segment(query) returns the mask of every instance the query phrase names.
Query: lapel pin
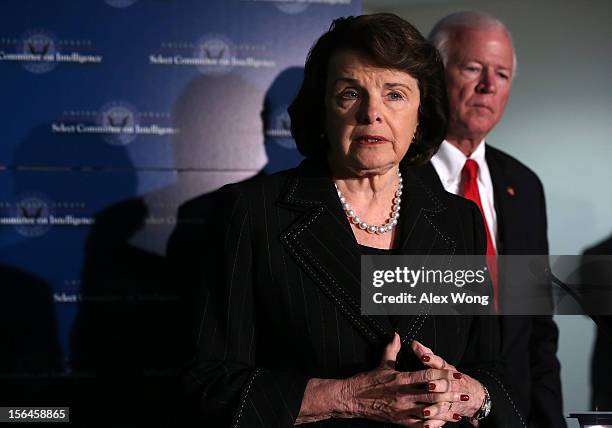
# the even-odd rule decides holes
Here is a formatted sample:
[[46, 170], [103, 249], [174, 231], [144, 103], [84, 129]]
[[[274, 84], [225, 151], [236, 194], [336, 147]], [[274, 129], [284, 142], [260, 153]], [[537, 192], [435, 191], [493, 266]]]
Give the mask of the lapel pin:
[[509, 185], [506, 189], [507, 193], [511, 196], [515, 196], [516, 193], [514, 188], [510, 186]]

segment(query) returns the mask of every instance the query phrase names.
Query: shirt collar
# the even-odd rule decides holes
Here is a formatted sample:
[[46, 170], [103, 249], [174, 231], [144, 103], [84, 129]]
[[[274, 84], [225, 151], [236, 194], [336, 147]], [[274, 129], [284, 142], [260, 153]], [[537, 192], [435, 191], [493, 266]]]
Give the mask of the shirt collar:
[[[459, 149], [445, 139], [440, 146], [436, 154], [431, 160], [441, 179], [448, 181], [460, 180], [461, 176], [461, 172], [464, 166], [465, 162], [468, 158]], [[486, 168], [485, 151], [485, 143], [483, 139], [478, 145], [476, 149], [469, 158], [477, 162], [480, 170]]]

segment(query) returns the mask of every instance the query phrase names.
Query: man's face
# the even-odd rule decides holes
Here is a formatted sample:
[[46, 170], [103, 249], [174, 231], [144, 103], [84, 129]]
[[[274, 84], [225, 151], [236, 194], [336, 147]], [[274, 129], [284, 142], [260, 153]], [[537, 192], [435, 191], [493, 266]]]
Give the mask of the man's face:
[[513, 51], [511, 41], [503, 29], [491, 28], [489, 29], [461, 29], [452, 32], [447, 48], [447, 63], [445, 69], [450, 106], [450, 120], [447, 139], [452, 140], [470, 139], [480, 141], [487, 135], [500, 120], [510, 93], [513, 74]]

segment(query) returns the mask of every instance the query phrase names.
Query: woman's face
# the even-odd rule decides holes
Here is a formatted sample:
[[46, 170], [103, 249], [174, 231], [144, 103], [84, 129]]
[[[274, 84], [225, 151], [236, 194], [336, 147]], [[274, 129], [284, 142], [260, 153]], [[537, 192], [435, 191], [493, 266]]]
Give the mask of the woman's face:
[[364, 54], [350, 50], [335, 52], [330, 59], [328, 70], [325, 101], [326, 109], [326, 131], [331, 148], [330, 159], [333, 169], [347, 171], [360, 176], [385, 173], [400, 162], [408, 150], [418, 123], [418, 111], [420, 100], [418, 81], [407, 73], [396, 69], [383, 68], [373, 65]]

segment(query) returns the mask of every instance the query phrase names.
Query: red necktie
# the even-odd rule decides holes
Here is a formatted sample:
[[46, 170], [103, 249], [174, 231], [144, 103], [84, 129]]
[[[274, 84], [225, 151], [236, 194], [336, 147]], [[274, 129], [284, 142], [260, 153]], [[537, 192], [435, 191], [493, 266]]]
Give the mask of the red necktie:
[[496, 253], [483, 209], [479, 192], [477, 180], [478, 174], [478, 166], [477, 162], [471, 159], [467, 159], [462, 170], [463, 184], [463, 196], [477, 204], [482, 216], [484, 222], [487, 239], [487, 246], [486, 250], [487, 260], [487, 264], [492, 282], [494, 294], [494, 304], [496, 313], [499, 313], [498, 273], [497, 268]]

